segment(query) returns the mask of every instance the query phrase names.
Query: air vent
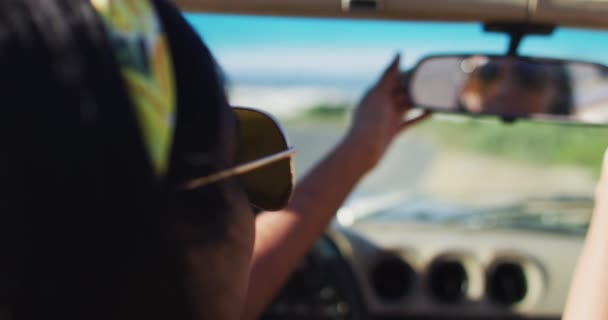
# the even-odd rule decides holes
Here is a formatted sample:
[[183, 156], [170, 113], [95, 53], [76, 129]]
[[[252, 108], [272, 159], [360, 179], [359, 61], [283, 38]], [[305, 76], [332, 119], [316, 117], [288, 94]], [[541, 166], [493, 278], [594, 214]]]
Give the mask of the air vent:
[[429, 270], [429, 286], [431, 293], [435, 299], [444, 303], [458, 303], [466, 298], [469, 282], [467, 272], [462, 262], [455, 260], [442, 260], [437, 261], [432, 264]]
[[494, 266], [489, 273], [487, 283], [488, 287], [487, 290], [489, 298], [496, 303], [505, 306], [511, 306], [519, 302], [523, 301], [526, 296], [528, 289], [526, 276], [523, 268], [521, 265], [514, 263], [501, 263]]
[[398, 300], [407, 296], [414, 281], [415, 273], [411, 266], [397, 256], [390, 256], [379, 261], [372, 270], [371, 275], [371, 279], [373, 287], [377, 295], [383, 300], [392, 301]]

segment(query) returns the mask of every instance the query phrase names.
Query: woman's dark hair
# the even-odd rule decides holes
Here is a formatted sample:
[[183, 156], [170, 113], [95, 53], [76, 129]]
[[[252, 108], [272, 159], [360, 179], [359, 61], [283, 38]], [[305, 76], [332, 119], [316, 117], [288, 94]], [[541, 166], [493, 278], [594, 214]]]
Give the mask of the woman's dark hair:
[[201, 241], [222, 237], [225, 222], [223, 192], [215, 185], [188, 195], [175, 190], [174, 184], [193, 176], [207, 174], [223, 165], [224, 157], [221, 140], [226, 99], [211, 55], [175, 8], [161, 0], [156, 2], [168, 33], [177, 78], [178, 100], [177, 122], [170, 172], [167, 177], [155, 177], [143, 143], [132, 106], [103, 27], [88, 0], [4, 0], [0, 5], [0, 319], [195, 319], [196, 315], [185, 282], [184, 252], [189, 244], [176, 236], [175, 228], [185, 223], [201, 231]]

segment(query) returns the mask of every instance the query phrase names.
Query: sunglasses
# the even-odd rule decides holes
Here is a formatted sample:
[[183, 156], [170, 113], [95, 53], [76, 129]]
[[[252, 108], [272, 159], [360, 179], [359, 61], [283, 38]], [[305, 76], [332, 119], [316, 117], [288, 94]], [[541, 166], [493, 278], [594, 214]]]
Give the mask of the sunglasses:
[[537, 90], [543, 89], [550, 79], [550, 76], [544, 66], [543, 66], [528, 62], [517, 62], [511, 65], [504, 65], [492, 60], [479, 68], [479, 79], [486, 84], [494, 84], [508, 72], [512, 74], [517, 83], [522, 87]]
[[238, 121], [239, 132], [237, 139], [236, 166], [212, 174], [187, 181], [182, 187], [187, 190], [193, 190], [230, 178], [236, 177], [247, 195], [251, 204], [262, 210], [275, 211], [285, 207], [291, 196], [294, 187], [293, 158], [295, 151], [288, 143], [284, 132], [277, 121], [270, 115], [261, 111], [248, 108], [237, 107], [232, 109]]

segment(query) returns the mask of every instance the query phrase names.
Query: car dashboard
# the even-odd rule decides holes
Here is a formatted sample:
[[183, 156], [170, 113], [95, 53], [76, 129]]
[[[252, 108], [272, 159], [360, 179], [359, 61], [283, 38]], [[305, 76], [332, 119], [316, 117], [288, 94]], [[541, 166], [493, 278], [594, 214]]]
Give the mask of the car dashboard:
[[584, 236], [542, 231], [474, 227], [459, 225], [437, 225], [425, 223], [383, 223], [360, 223], [348, 228], [334, 226], [317, 243], [267, 311], [263, 319], [499, 319], [560, 319], [566, 299], [570, 281]]

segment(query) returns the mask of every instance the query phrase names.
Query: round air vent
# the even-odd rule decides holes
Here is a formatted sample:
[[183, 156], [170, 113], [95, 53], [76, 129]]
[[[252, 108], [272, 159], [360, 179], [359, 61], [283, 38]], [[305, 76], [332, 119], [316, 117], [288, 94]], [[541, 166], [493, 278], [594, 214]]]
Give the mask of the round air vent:
[[487, 283], [488, 286], [487, 290], [489, 298], [493, 301], [501, 305], [510, 306], [524, 300], [528, 291], [527, 280], [523, 267], [519, 264], [515, 263], [499, 263], [494, 266], [489, 273]]
[[462, 262], [455, 260], [443, 260], [443, 259], [433, 263], [429, 270], [429, 285], [432, 296], [443, 303], [456, 303], [464, 300], [467, 294], [469, 283], [467, 272]]
[[414, 281], [415, 273], [411, 266], [397, 256], [390, 256], [379, 261], [373, 268], [371, 274], [371, 279], [373, 287], [377, 295], [384, 300], [398, 300], [406, 296], [410, 290]]

